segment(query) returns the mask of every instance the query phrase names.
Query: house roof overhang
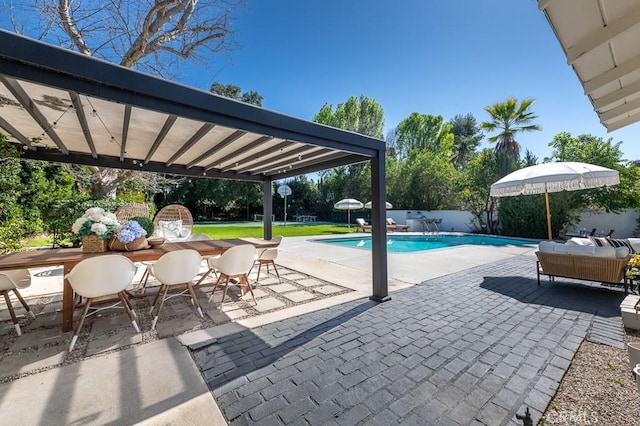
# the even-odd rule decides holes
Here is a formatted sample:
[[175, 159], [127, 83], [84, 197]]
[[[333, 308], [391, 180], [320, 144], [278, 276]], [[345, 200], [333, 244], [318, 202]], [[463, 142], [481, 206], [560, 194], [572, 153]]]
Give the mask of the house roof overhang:
[[10, 142], [22, 145], [22, 158], [193, 176], [201, 176], [253, 181], [269, 181], [364, 161], [379, 156], [386, 146], [381, 140], [292, 117], [202, 91], [0, 30], [0, 132], [8, 134]]
[[602, 123], [608, 131], [613, 131], [640, 120], [640, 42], [640, 3], [636, 0], [538, 0], [538, 8], [544, 12], [564, 51], [569, 65], [573, 68]]

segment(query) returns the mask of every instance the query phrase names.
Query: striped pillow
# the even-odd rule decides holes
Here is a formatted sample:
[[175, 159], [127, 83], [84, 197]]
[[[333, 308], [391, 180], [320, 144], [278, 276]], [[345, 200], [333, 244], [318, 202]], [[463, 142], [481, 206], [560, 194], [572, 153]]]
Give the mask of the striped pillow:
[[635, 254], [633, 247], [628, 239], [615, 239], [608, 237], [606, 239], [608, 243], [609, 244], [614, 247], [626, 247], [629, 249], [629, 253], [631, 254]]
[[589, 236], [588, 238], [590, 239], [594, 246], [599, 247], [605, 247], [610, 245], [607, 239], [608, 238], [597, 237]]

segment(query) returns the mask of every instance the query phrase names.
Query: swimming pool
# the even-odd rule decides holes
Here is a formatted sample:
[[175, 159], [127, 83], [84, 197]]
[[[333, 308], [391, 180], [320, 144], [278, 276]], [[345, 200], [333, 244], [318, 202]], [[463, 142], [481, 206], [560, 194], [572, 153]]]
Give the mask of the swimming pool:
[[[531, 240], [483, 235], [463, 235], [440, 234], [438, 235], [425, 235], [387, 236], [387, 252], [404, 253], [422, 251], [451, 247], [461, 245], [496, 246], [516, 246], [537, 245], [537, 241]], [[371, 249], [371, 237], [351, 237], [347, 238], [316, 239], [312, 241], [318, 242], [356, 248], [367, 249]]]

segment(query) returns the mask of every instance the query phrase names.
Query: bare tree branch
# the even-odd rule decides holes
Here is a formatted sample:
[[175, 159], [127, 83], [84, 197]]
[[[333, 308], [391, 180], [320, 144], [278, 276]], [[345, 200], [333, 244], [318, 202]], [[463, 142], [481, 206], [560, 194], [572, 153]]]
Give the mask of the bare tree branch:
[[80, 52], [86, 55], [91, 55], [91, 50], [85, 41], [75, 24], [70, 14], [70, 0], [60, 0], [58, 9], [57, 9], [61, 24], [66, 32], [69, 36], [76, 47]]

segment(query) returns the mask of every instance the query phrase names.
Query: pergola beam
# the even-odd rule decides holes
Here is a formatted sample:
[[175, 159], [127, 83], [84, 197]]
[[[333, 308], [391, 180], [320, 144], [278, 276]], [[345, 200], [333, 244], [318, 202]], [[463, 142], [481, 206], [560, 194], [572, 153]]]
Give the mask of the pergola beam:
[[628, 97], [640, 93], [640, 81], [627, 85], [609, 94], [593, 100], [594, 109], [598, 110], [598, 111], [610, 105], [623, 100]]
[[633, 110], [640, 108], [640, 98], [626, 103], [619, 106], [608, 111], [600, 113], [600, 122], [604, 123], [611, 120], [615, 120], [618, 116], [619, 117], [623, 116]]
[[174, 115], [169, 115], [165, 121], [152, 146], [148, 152], [144, 160], [145, 165], [149, 162], [175, 123], [178, 117]]
[[93, 158], [97, 158], [98, 156], [97, 152], [89, 126], [87, 122], [86, 115], [79, 96], [76, 92], [70, 91], [68, 92], [71, 101], [76, 113], [77, 118], [81, 127], [82, 131]]
[[204, 123], [189, 139], [182, 147], [178, 149], [176, 153], [167, 161], [166, 165], [170, 166], [179, 158], [186, 152], [190, 149], [201, 139], [215, 127], [215, 125], [210, 123]]

